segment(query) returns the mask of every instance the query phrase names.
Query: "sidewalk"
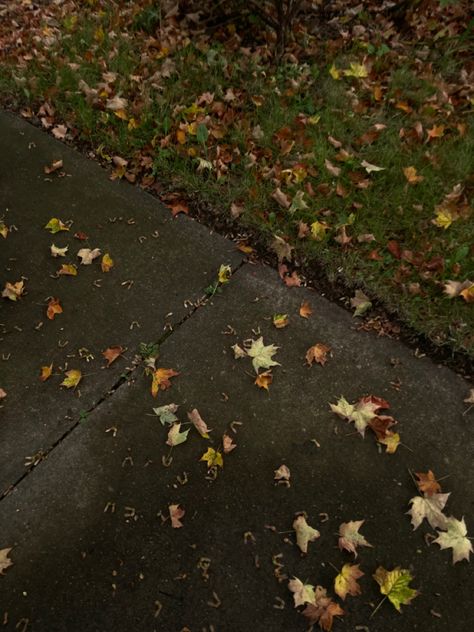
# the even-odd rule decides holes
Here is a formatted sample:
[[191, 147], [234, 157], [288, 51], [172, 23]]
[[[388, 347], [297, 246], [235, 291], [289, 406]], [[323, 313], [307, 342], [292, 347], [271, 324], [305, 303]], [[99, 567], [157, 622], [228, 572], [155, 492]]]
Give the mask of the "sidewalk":
[[[352, 316], [309, 289], [284, 287], [274, 270], [244, 262], [235, 245], [185, 217], [175, 218], [152, 197], [127, 184], [112, 182], [101, 168], [22, 120], [0, 114], [0, 217], [19, 228], [1, 240], [2, 286], [24, 279], [27, 293], [15, 302], [2, 299], [0, 385], [7, 393], [0, 414], [0, 490], [9, 491], [0, 502], [0, 549], [11, 547], [12, 564], [0, 579], [0, 617], [5, 629], [46, 632], [151, 631], [190, 632], [304, 631], [309, 624], [295, 609], [285, 576], [325, 587], [347, 613], [334, 621], [333, 630], [469, 632], [474, 626], [471, 602], [473, 567], [465, 560], [452, 566], [452, 552], [430, 542], [437, 533], [424, 522], [415, 532], [406, 513], [417, 489], [409, 473], [433, 470], [450, 496], [445, 514], [465, 519], [469, 536], [474, 534], [473, 416], [464, 402], [471, 386], [452, 371], [414, 355], [403, 343], [356, 330]], [[342, 396], [352, 403], [365, 394], [387, 399], [403, 444], [390, 455], [369, 430], [363, 438], [328, 407]], [[373, 548], [358, 548], [362, 594], [342, 601], [334, 596], [335, 569], [354, 562], [354, 555], [337, 548], [340, 523], [365, 519], [361, 532]], [[382, 597], [372, 575], [378, 567], [410, 569], [418, 596], [399, 614], [387, 600], [371, 619], [370, 615]], [[250, 358], [235, 359], [231, 346], [259, 338], [278, 347], [270, 390], [257, 388]], [[168, 430], [151, 409], [173, 403], [179, 405], [176, 415], [183, 424], [195, 407], [212, 430], [206, 440], [191, 426], [186, 441], [170, 449], [166, 444]], [[132, 362], [141, 343], [160, 343], [157, 367], [176, 370], [169, 388], [152, 397], [150, 376]], [[87, 266], [78, 265], [78, 276], [51, 278], [63, 263], [79, 263], [75, 252], [85, 247], [110, 253], [115, 265], [109, 273], [102, 272], [98, 260]], [[307, 556], [298, 549], [292, 526], [297, 512], [306, 512], [308, 521], [322, 536], [309, 544]], [[225, 432], [238, 446], [223, 457], [225, 467], [209, 469], [200, 458], [210, 447], [218, 450]], [[235, 270], [228, 284], [206, 303], [200, 301], [222, 263]], [[306, 351], [318, 342], [332, 348], [325, 366], [305, 364]], [[43, 228], [52, 217], [74, 222], [70, 230], [51, 235]], [[66, 370], [80, 369], [83, 377], [76, 390], [60, 387]], [[118, 344], [125, 352], [108, 369], [101, 352]], [[59, 298], [64, 311], [52, 320], [45, 317], [48, 297]], [[275, 484], [274, 471], [284, 464], [291, 470], [290, 487]], [[65, 177], [44, 174], [43, 166], [62, 158]], [[171, 528], [169, 505], [183, 507], [182, 528]], [[50, 244], [70, 248], [64, 260], [51, 257]], [[272, 315], [289, 314], [288, 327], [275, 329]], [[40, 368], [53, 363], [53, 376], [41, 383]], [[298, 314], [304, 300], [313, 308], [307, 320]], [[89, 235], [86, 242], [72, 237], [79, 230]]]

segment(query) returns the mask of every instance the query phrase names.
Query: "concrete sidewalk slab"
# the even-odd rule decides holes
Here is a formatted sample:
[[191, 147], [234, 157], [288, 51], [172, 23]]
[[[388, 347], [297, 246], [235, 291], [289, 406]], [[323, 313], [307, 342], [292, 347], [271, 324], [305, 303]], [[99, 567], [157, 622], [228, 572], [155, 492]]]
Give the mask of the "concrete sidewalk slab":
[[[143, 191], [126, 183], [110, 181], [107, 173], [96, 164], [24, 121], [5, 113], [0, 113], [0, 216], [8, 226], [14, 225], [6, 240], [1, 238], [1, 290], [7, 282], [25, 281], [26, 294], [17, 302], [0, 299], [1, 346], [0, 385], [8, 394], [0, 426], [0, 494], [23, 475], [25, 458], [48, 450], [77, 420], [80, 412], [89, 410], [112, 388], [131, 361], [140, 342], [150, 343], [158, 340], [167, 328], [186, 316], [214, 278], [221, 263], [236, 265], [242, 260], [233, 244], [187, 218], [172, 219], [170, 211]], [[108, 273], [102, 273], [99, 258], [90, 266], [80, 266], [77, 251], [82, 248], [100, 248], [103, 253], [109, 252], [116, 266]], [[75, 393], [59, 387], [66, 369], [81, 369], [84, 377]], [[117, 344], [127, 349], [123, 357], [106, 370], [102, 350]], [[43, 228], [53, 216], [71, 223], [71, 229], [52, 235]], [[50, 321], [46, 316], [47, 297], [59, 298], [64, 311]], [[62, 263], [75, 263], [78, 268], [78, 276], [53, 278]], [[59, 159], [63, 160], [64, 177], [44, 174], [43, 167]], [[39, 381], [41, 366], [52, 364], [54, 374], [46, 384]], [[51, 244], [69, 248], [66, 257], [53, 258], [49, 252]], [[86, 232], [88, 239], [82, 242], [72, 236], [78, 231]]]
[[[467, 385], [459, 376], [425, 358], [419, 360], [402, 343], [355, 331], [351, 315], [307, 289], [286, 289], [271, 269], [246, 265], [235, 274], [223, 293], [181, 325], [161, 346], [159, 365], [180, 371], [169, 390], [151, 398], [149, 378], [139, 375], [132, 385], [123, 384], [77, 428], [0, 505], [1, 547], [14, 547], [11, 556], [14, 564], [0, 581], [0, 601], [8, 615], [7, 631], [23, 620], [38, 632], [131, 630], [182, 631], [307, 630], [305, 620], [294, 609], [286, 580], [280, 583], [274, 573], [283, 564], [278, 574], [322, 585], [333, 595], [334, 568], [353, 561], [353, 556], [336, 548], [339, 524], [352, 520], [367, 520], [361, 531], [374, 548], [359, 549], [363, 595], [345, 601], [346, 614], [332, 629], [389, 632], [408, 630], [469, 632], [474, 626], [471, 604], [472, 566], [465, 561], [452, 566], [450, 554], [424, 538], [435, 531], [424, 524], [414, 533], [407, 515], [409, 501], [417, 492], [408, 472], [434, 471], [450, 495], [446, 514], [465, 518], [470, 534], [474, 523], [472, 455], [474, 444], [471, 415], [463, 415]], [[362, 440], [352, 427], [329, 411], [329, 404], [343, 394], [350, 402], [367, 393], [388, 399], [403, 444], [393, 456], [381, 451], [371, 435]], [[178, 418], [185, 423], [186, 413], [196, 406], [212, 430], [210, 442], [191, 429], [187, 442], [172, 449], [172, 464], [164, 468], [167, 431], [152, 414], [152, 406], [179, 403]], [[381, 597], [371, 576], [378, 566], [410, 568], [414, 576], [412, 585], [422, 593], [399, 615], [387, 601], [372, 619], [368, 618]], [[279, 345], [273, 383], [268, 393], [256, 387], [249, 358], [234, 360], [231, 344], [262, 335], [265, 343]], [[233, 437], [238, 447], [224, 458], [224, 468], [210, 481], [205, 464], [198, 460], [210, 445], [217, 448], [225, 430]], [[295, 512], [306, 511], [309, 523], [320, 530], [321, 538], [309, 544], [307, 557], [297, 549], [292, 528]], [[324, 367], [304, 365], [306, 349], [319, 341], [331, 346], [332, 356]], [[160, 518], [176, 502], [186, 509], [182, 529], [174, 529]], [[273, 473], [283, 462], [291, 469], [291, 487], [274, 486]], [[273, 313], [289, 313], [290, 325], [278, 331], [270, 324]], [[306, 321], [297, 314], [302, 300], [309, 300], [314, 313]]]

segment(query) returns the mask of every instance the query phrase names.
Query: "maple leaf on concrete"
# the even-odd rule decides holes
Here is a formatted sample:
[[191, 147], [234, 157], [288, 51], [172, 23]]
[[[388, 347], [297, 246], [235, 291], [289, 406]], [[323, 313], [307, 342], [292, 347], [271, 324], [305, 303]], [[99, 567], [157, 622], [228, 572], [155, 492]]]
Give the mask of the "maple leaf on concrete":
[[195, 408], [187, 415], [189, 420], [194, 426], [201, 436], [202, 437], [208, 439], [210, 430], [207, 426], [206, 422], [202, 418], [199, 413], [197, 409]]
[[430, 470], [426, 473], [415, 473], [415, 476], [418, 478], [417, 485], [421, 493], [423, 493], [428, 497], [441, 492], [441, 487], [439, 483], [436, 479], [434, 473]]
[[252, 340], [251, 345], [247, 350], [247, 354], [252, 358], [252, 362], [255, 372], [258, 374], [260, 368], [268, 369], [273, 366], [280, 365], [280, 364], [272, 359], [272, 357], [277, 351], [279, 347], [272, 344], [265, 346], [263, 342], [263, 337], [261, 337], [256, 340]]
[[331, 598], [327, 597], [327, 590], [320, 586], [316, 586], [315, 591], [315, 598], [313, 603], [309, 603], [303, 611], [302, 613], [308, 620], [310, 624], [318, 623], [321, 629], [326, 632], [330, 632], [332, 628], [334, 616], [343, 616], [345, 613], [343, 609], [335, 602]]
[[13, 565], [13, 563], [9, 557], [8, 556], [12, 548], [5, 548], [0, 550], [0, 575], [4, 575], [6, 570], [7, 569]]
[[327, 363], [327, 354], [331, 351], [331, 347], [328, 346], [322, 343], [318, 343], [308, 349], [306, 353], [306, 361], [309, 367], [315, 362], [323, 366]]
[[179, 528], [183, 527], [183, 522], [182, 524], [181, 519], [185, 514], [185, 510], [181, 508], [178, 504], [173, 504], [168, 507], [171, 520], [171, 524], [173, 528]]
[[107, 368], [119, 357], [120, 357], [124, 350], [125, 349], [120, 346], [113, 346], [106, 349], [106, 350], [102, 352], [103, 357], [107, 360], [108, 364], [107, 363]]
[[52, 256], [55, 257], [65, 257], [68, 250], [68, 246], [61, 248], [54, 245], [56, 244], [52, 244], [50, 247], [50, 251]]
[[296, 533], [297, 545], [303, 553], [307, 553], [308, 547], [308, 543], [314, 541], [320, 537], [320, 532], [309, 525], [308, 524], [304, 515], [300, 515], [293, 521], [293, 528]]
[[76, 388], [81, 380], [82, 378], [82, 374], [80, 370], [75, 369], [71, 369], [65, 373], [66, 377], [64, 379], [61, 383], [61, 385], [67, 388]]
[[114, 262], [108, 253], [105, 253], [102, 258], [101, 264], [101, 268], [104, 273], [106, 273], [110, 271], [114, 265]]
[[313, 311], [308, 301], [304, 301], [301, 305], [299, 311], [299, 315], [303, 318], [308, 319], [310, 315], [311, 315]]
[[158, 368], [153, 373], [151, 391], [153, 397], [156, 397], [159, 390], [164, 390], [168, 389], [171, 385], [170, 378], [174, 377], [180, 374], [172, 369]]
[[379, 410], [389, 408], [389, 404], [384, 399], [374, 396], [367, 396], [359, 399], [355, 404], [350, 404], [343, 396], [338, 400], [337, 404], [330, 404], [331, 410], [341, 417], [354, 422], [356, 428], [361, 435], [364, 436], [366, 427], [373, 418], [376, 417]]
[[69, 227], [60, 220], [61, 219], [55, 218], [51, 218], [48, 223], [44, 226], [44, 228], [53, 234], [54, 234], [61, 231], [69, 231]]
[[310, 584], [305, 584], [300, 580], [295, 577], [289, 581], [288, 586], [289, 589], [293, 594], [295, 608], [309, 603], [311, 604], [315, 604], [315, 587]]
[[42, 366], [41, 369], [40, 380], [43, 382], [47, 380], [51, 376], [53, 367], [53, 363], [52, 363], [48, 366]]
[[354, 553], [355, 558], [357, 558], [357, 546], [373, 547], [372, 546], [359, 531], [359, 530], [364, 523], [364, 519], [359, 521], [350, 521], [346, 523], [342, 523], [339, 527], [339, 538], [338, 545], [341, 550], [345, 549], [350, 552]]
[[336, 576], [334, 584], [334, 589], [337, 595], [344, 601], [347, 595], [356, 596], [361, 593], [360, 585], [358, 584], [357, 580], [365, 574], [359, 569], [359, 565], [344, 564], [344, 565], [340, 573]]
[[410, 501], [411, 507], [407, 514], [411, 515], [411, 520], [414, 530], [418, 528], [425, 518], [426, 518], [431, 527], [445, 529], [447, 524], [447, 518], [442, 512], [449, 497], [450, 493], [444, 494], [433, 494], [429, 497], [425, 496], [415, 496]]
[[268, 391], [269, 391], [269, 386], [272, 384], [273, 378], [271, 371], [264, 371], [266, 372], [259, 373], [256, 378], [254, 383], [260, 388], [264, 389]]
[[399, 613], [401, 610], [401, 605], [409, 605], [412, 600], [419, 594], [418, 591], [409, 587], [409, 583], [413, 578], [411, 574], [408, 570], [397, 567], [390, 572], [380, 566], [377, 569], [373, 577], [380, 587], [380, 592], [387, 597]]
[[159, 407], [153, 408], [153, 412], [159, 417], [160, 421], [163, 426], [166, 424], [170, 425], [174, 423], [174, 422], [178, 420], [177, 416], [175, 414], [179, 406], [173, 403]]
[[61, 306], [58, 298], [51, 298], [49, 302], [48, 301], [47, 312], [47, 318], [51, 320], [53, 320], [57, 314], [61, 314], [63, 311], [62, 306]]
[[172, 425], [168, 433], [166, 444], [173, 447], [185, 442], [187, 438], [189, 431], [189, 427], [185, 432], [180, 432], [181, 424], [177, 422], [177, 424]]
[[218, 451], [212, 448], [208, 448], [208, 450], [201, 456], [200, 461], [206, 461], [209, 468], [216, 466], [223, 467], [223, 461], [222, 454]]
[[274, 314], [272, 318], [272, 322], [275, 328], [280, 329], [284, 328], [285, 327], [289, 324], [289, 319], [288, 314]]
[[274, 480], [278, 482], [282, 482], [287, 483], [289, 487], [290, 477], [291, 475], [290, 470], [285, 464], [282, 464], [278, 469], [274, 471]]
[[18, 281], [20, 282], [12, 283], [6, 282], [5, 288], [2, 292], [2, 297], [7, 298], [13, 301], [17, 301], [22, 295], [24, 291], [24, 281]]
[[94, 259], [100, 256], [101, 252], [99, 248], [91, 249], [87, 248], [83, 248], [78, 251], [77, 255], [81, 260], [81, 265], [91, 265]]
[[470, 540], [467, 536], [467, 529], [465, 523], [464, 518], [460, 521], [452, 517], [446, 519], [445, 531], [438, 531], [438, 538], [434, 542], [438, 544], [441, 549], [452, 548], [453, 550], [453, 554], [452, 559], [454, 564], [464, 559], [469, 560], [471, 551], [473, 552], [472, 544]]
[[229, 453], [237, 447], [237, 446], [233, 441], [232, 437], [226, 434], [224, 434], [222, 438], [222, 443], [224, 455]]

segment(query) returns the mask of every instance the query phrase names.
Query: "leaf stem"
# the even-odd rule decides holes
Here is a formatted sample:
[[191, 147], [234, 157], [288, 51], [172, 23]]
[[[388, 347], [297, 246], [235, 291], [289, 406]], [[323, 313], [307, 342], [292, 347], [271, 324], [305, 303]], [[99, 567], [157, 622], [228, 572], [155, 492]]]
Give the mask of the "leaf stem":
[[379, 609], [380, 608], [387, 598], [387, 596], [385, 596], [376, 607], [372, 612], [369, 618], [371, 619]]

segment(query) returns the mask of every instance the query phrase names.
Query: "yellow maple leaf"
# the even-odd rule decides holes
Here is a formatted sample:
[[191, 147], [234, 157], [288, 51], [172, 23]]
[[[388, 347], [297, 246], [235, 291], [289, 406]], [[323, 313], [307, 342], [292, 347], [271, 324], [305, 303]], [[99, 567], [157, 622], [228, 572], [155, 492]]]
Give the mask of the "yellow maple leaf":
[[170, 379], [171, 378], [179, 375], [180, 374], [172, 369], [158, 368], [153, 373], [151, 391], [153, 397], [157, 396], [159, 390], [165, 390], [171, 386]]
[[80, 370], [72, 369], [65, 373], [66, 377], [61, 384], [67, 388], [76, 388], [82, 378], [82, 374]]
[[368, 76], [368, 72], [366, 67], [362, 64], [354, 62], [350, 62], [350, 68], [343, 71], [344, 76], [359, 78], [364, 78]]
[[205, 453], [204, 453], [200, 459], [200, 461], [206, 461], [209, 468], [216, 466], [223, 467], [223, 458], [221, 452], [209, 447]]
[[62, 275], [77, 276], [77, 267], [73, 264], [62, 264], [62, 268], [58, 271], [58, 275]]
[[3, 238], [6, 239], [9, 231], [8, 227], [2, 222], [0, 222], [0, 236], [1, 234]]
[[403, 172], [409, 184], [416, 184], [424, 180], [423, 176], [417, 174], [417, 169], [412, 166], [408, 166], [410, 167], [403, 168]]
[[311, 233], [312, 237], [318, 241], [322, 241], [325, 238], [326, 232], [329, 228], [327, 224], [323, 222], [317, 220], [311, 224]]
[[40, 379], [42, 382], [46, 381], [50, 377], [52, 373], [53, 363], [52, 363], [48, 366], [42, 366], [41, 368], [41, 372]]
[[231, 269], [230, 265], [226, 265], [222, 264], [219, 269], [218, 274], [218, 280], [220, 284], [224, 284], [228, 282], [230, 280], [231, 274]]
[[340, 78], [341, 71], [337, 69], [335, 65], [333, 63], [329, 70], [329, 73], [333, 79], [337, 80], [341, 79]]
[[455, 219], [449, 209], [445, 208], [440, 208], [436, 211], [436, 215], [432, 222], [435, 225], [446, 230], [452, 223]]
[[105, 253], [102, 258], [101, 265], [102, 271], [105, 273], [109, 272], [114, 265], [114, 262], [108, 253]]
[[389, 431], [386, 431], [385, 437], [378, 439], [378, 442], [386, 446], [386, 453], [393, 454], [397, 449], [400, 443], [400, 434]]

